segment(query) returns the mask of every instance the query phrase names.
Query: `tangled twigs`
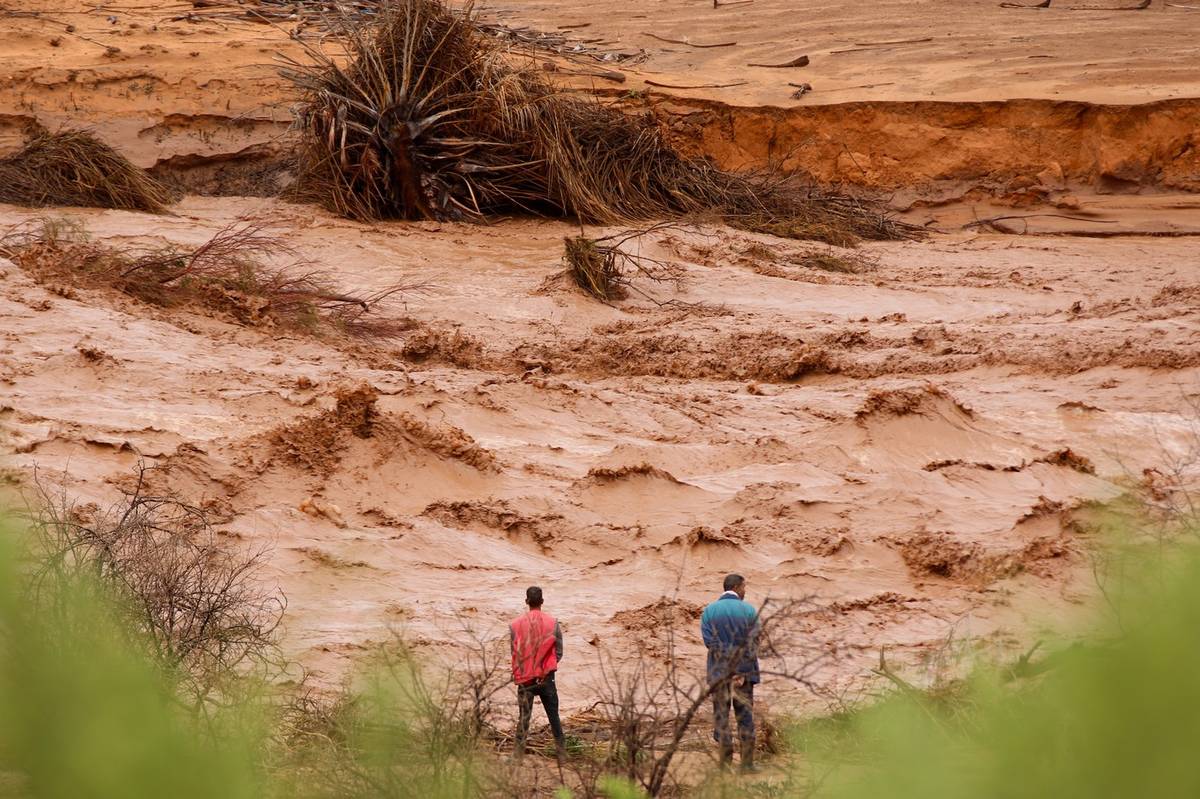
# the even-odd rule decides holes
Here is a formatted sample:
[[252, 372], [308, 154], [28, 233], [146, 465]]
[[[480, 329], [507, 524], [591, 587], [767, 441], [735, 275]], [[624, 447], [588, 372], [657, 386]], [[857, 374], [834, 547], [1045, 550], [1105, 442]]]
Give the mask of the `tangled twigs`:
[[630, 253], [624, 247], [630, 242], [657, 231], [679, 228], [679, 224], [664, 222], [644, 228], [625, 230], [608, 236], [592, 239], [582, 233], [578, 236], [564, 238], [564, 262], [573, 281], [588, 294], [604, 302], [610, 302], [625, 298], [631, 289], [656, 302], [660, 301], [633, 287], [632, 279], [639, 276], [657, 283], [672, 281], [678, 284], [682, 277], [682, 269], [676, 264], [637, 253]]
[[37, 279], [86, 288], [110, 288], [147, 303], [165, 307], [209, 308], [247, 325], [288, 327], [315, 333], [326, 329], [360, 338], [390, 337], [407, 327], [408, 321], [388, 315], [389, 302], [400, 294], [420, 291], [422, 285], [394, 284], [369, 293], [348, 292], [337, 287], [329, 277], [298, 258], [286, 243], [269, 231], [269, 220], [247, 217], [233, 221], [196, 248], [173, 245], [124, 252], [89, 240], [83, 230], [53, 220], [19, 226], [0, 235], [0, 255], [7, 256]]
[[726, 654], [723, 677], [718, 673], [705, 676], [691, 674], [678, 657], [676, 648], [681, 620], [669, 613], [674, 601], [663, 604], [666, 611], [656, 621], [655, 629], [665, 649], [660, 659], [651, 659], [644, 651], [632, 667], [621, 667], [606, 653], [602, 653], [600, 685], [595, 690], [600, 699], [595, 708], [595, 727], [604, 733], [596, 737], [595, 761], [610, 773], [621, 774], [639, 785], [649, 796], [680, 795], [679, 773], [672, 767], [682, 751], [706, 751], [708, 735], [697, 736], [701, 713], [712, 704], [713, 695], [735, 679], [737, 665], [747, 657], [760, 657], [759, 675], [811, 688], [811, 677], [827, 655], [803, 641], [803, 617], [814, 606], [808, 597], [764, 602], [758, 614], [758, 627], [751, 637]]
[[603, 248], [594, 240], [581, 235], [574, 237], [564, 237], [565, 250], [563, 258], [568, 267], [569, 273], [576, 284], [587, 293], [598, 299], [607, 302], [623, 298], [625, 289], [620, 285], [621, 277], [616, 262], [616, 257], [612, 248]]
[[140, 464], [121, 500], [107, 510], [74, 504], [64, 490], [56, 491], [39, 479], [41, 501], [33, 527], [39, 567], [31, 583], [30, 603], [51, 604], [63, 587], [85, 574], [116, 594], [134, 645], [143, 646], [155, 662], [178, 678], [183, 700], [198, 713], [210, 704], [231, 701], [238, 677], [256, 671], [268, 677], [284, 667], [276, 647], [276, 634], [286, 605], [284, 596], [259, 582], [258, 573], [266, 555], [263, 551], [238, 551], [221, 547], [207, 511], [167, 491], [154, 490], [157, 470]]

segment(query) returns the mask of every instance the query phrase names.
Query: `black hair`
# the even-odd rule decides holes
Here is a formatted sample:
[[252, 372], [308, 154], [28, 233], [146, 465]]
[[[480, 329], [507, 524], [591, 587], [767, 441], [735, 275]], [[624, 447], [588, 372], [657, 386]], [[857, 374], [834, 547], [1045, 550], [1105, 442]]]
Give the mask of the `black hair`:
[[543, 593], [541, 588], [536, 586], [532, 586], [526, 589], [526, 604], [533, 608], [540, 607], [543, 603]]
[[745, 581], [744, 577], [739, 574], [731, 573], [724, 578], [723, 586], [723, 590], [728, 591], [736, 590]]

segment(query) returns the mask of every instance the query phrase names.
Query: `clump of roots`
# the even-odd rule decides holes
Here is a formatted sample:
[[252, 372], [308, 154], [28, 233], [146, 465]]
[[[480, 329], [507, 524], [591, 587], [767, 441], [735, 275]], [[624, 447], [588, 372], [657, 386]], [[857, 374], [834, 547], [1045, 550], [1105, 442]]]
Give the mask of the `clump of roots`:
[[39, 132], [18, 153], [0, 160], [0, 201], [32, 207], [53, 206], [77, 206], [146, 211], [156, 213], [164, 212], [171, 199], [168, 189], [115, 150], [86, 131], [66, 130], [55, 133]]
[[353, 219], [475, 219], [491, 214], [520, 212], [606, 224], [635, 219], [677, 218], [715, 212], [736, 225], [836, 243], [914, 236], [916, 230], [887, 218], [878, 208], [846, 197], [802, 189], [789, 182], [720, 171], [704, 161], [686, 158], [670, 145], [662, 128], [650, 115], [634, 116], [554, 86], [534, 64], [524, 62], [479, 30], [469, 12], [454, 13], [438, 0], [392, 0], [368, 23], [347, 20], [347, 58], [343, 60], [310, 47], [310, 63], [292, 62], [284, 73], [302, 93], [297, 122], [303, 140], [296, 194]]
[[0, 255], [9, 258], [40, 282], [82, 288], [113, 289], [141, 301], [167, 308], [188, 307], [213, 310], [249, 326], [281, 326], [315, 333], [325, 329], [360, 337], [388, 337], [408, 328], [405, 322], [382, 313], [389, 299], [413, 286], [393, 286], [371, 294], [343, 293], [326, 276], [295, 261], [281, 267], [271, 264], [282, 255], [293, 255], [285, 243], [267, 232], [267, 222], [244, 218], [228, 225], [198, 247], [184, 248], [176, 245], [124, 252], [87, 239], [86, 231], [76, 224], [54, 220], [21, 226], [0, 237]]

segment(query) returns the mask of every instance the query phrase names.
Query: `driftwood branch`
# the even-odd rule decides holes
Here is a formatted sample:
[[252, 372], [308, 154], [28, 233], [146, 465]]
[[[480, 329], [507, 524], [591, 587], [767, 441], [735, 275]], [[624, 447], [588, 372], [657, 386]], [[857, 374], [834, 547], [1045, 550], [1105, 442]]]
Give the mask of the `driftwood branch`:
[[698, 48], [717, 48], [737, 45], [737, 41], [704, 44], [691, 42], [686, 40], [675, 39], [664, 37], [651, 33], [644, 33], [645, 36], [664, 42], [683, 45]]
[[750, 63], [746, 66], [769, 68], [797, 68], [807, 66], [810, 62], [809, 56], [805, 55], [801, 55], [786, 62], [774, 64], [758, 63]]

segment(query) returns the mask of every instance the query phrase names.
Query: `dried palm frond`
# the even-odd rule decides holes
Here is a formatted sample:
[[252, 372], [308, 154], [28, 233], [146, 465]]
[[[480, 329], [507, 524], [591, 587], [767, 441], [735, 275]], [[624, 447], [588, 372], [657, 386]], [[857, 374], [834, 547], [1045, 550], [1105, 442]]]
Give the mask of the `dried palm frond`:
[[111, 147], [85, 131], [66, 130], [55, 133], [41, 132], [34, 136], [20, 152], [0, 160], [0, 201], [33, 207], [50, 206], [78, 206], [147, 211], [155, 213], [163, 213], [171, 199], [166, 188]]
[[492, 214], [520, 212], [605, 224], [637, 219], [672, 218], [715, 212], [745, 226], [777, 226], [781, 232], [839, 242], [861, 238], [899, 238], [914, 235], [914, 229], [890, 220], [875, 207], [842, 196], [826, 195], [750, 175], [726, 173], [701, 160], [686, 158], [671, 146], [658, 122], [650, 115], [634, 116], [554, 86], [541, 70], [519, 60], [476, 27], [469, 7], [456, 14], [438, 0], [390, 0], [370, 24], [347, 20], [344, 59], [308, 45], [309, 62], [290, 61], [284, 73], [301, 91], [297, 125], [304, 137], [296, 193], [354, 219], [477, 219]]

